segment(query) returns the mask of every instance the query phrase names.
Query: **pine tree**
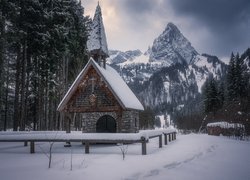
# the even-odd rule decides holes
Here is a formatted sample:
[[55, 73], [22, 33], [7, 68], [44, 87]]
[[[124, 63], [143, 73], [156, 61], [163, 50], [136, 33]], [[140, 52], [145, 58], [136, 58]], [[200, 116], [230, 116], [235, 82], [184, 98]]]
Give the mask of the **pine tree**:
[[225, 99], [225, 90], [224, 83], [221, 79], [218, 86], [218, 96], [219, 106], [218, 104], [219, 109], [223, 107]]
[[245, 76], [246, 72], [246, 68], [244, 66], [244, 60], [242, 57], [241, 59], [238, 52], [236, 56], [234, 56], [233, 53], [232, 53], [229, 65], [227, 77], [227, 96], [228, 102], [237, 101], [239, 101], [246, 96], [247, 92], [246, 87], [247, 81]]
[[[26, 0], [20, 1], [8, 0], [10, 1], [2, 0], [0, 10], [1, 25], [0, 54], [0, 65], [3, 67], [0, 71], [1, 76], [0, 81], [0, 116], [4, 116], [3, 115], [9, 101], [12, 100], [14, 104], [14, 110], [13, 129], [17, 130], [19, 126], [21, 130], [25, 130], [25, 126], [32, 124], [35, 129], [53, 129], [60, 128], [59, 115], [55, 110], [62, 96], [61, 89], [67, 89], [71, 82], [63, 80], [69, 78], [70, 70], [75, 69], [71, 79], [77, 74], [86, 62], [87, 55], [86, 51], [87, 29], [85, 26], [87, 22], [83, 15], [83, 9], [79, 1], [73, 0], [62, 0], [44, 1], [38, 0], [34, 1]], [[8, 95], [10, 91], [15, 91], [14, 100]], [[68, 68], [73, 66], [78, 68]], [[7, 32], [3, 31], [7, 29]]]
[[235, 90], [236, 85], [235, 78], [236, 67], [235, 58], [234, 54], [232, 52], [231, 56], [228, 69], [227, 78], [227, 100], [230, 101], [235, 100], [236, 96], [237, 96]]
[[78, 4], [77, 1], [71, 1], [71, 6], [69, 10], [69, 11], [74, 19], [74, 24], [69, 30], [70, 35], [68, 41], [68, 45], [70, 56], [71, 56], [69, 64], [69, 76], [68, 78], [71, 83], [76, 77], [82, 69], [83, 67], [86, 63], [87, 55], [86, 51], [87, 47], [85, 42], [86, 42], [88, 37], [86, 24], [91, 20], [88, 18], [83, 17], [82, 15], [84, 11], [81, 5], [81, 1], [80, 0]]
[[209, 113], [212, 112], [215, 116], [216, 110], [217, 112], [219, 108], [221, 103], [219, 98], [218, 87], [217, 83], [213, 77], [211, 77], [206, 81], [205, 86], [203, 91], [204, 97], [204, 99], [205, 113]]
[[236, 98], [239, 98], [240, 94], [241, 96], [242, 86], [242, 63], [239, 56], [239, 54], [238, 52], [235, 58], [235, 66], [234, 81], [235, 81], [234, 85], [235, 85], [234, 89], [236, 96]]
[[140, 129], [152, 129], [154, 125], [155, 115], [153, 111], [153, 110], [148, 107], [143, 111], [139, 113], [139, 115], [140, 123], [139, 121], [140, 127]]
[[13, 117], [9, 115], [11, 110], [11, 102], [9, 102], [11, 98], [10, 95], [10, 84], [12, 83], [12, 79], [11, 78], [13, 73], [11, 74], [10, 75], [10, 71], [14, 72], [13, 71], [10, 66], [12, 66], [13, 62], [11, 58], [12, 54], [13, 37], [11, 33], [13, 29], [13, 25], [8, 22], [12, 22], [10, 20], [13, 16], [15, 10], [16, 10], [14, 5], [11, 0], [7, 1], [5, 0], [1, 0], [0, 13], [0, 68], [0, 121], [0, 130], [1, 128], [1, 123], [3, 123], [3, 129], [6, 130], [7, 128], [7, 124], [10, 124], [9, 120]]

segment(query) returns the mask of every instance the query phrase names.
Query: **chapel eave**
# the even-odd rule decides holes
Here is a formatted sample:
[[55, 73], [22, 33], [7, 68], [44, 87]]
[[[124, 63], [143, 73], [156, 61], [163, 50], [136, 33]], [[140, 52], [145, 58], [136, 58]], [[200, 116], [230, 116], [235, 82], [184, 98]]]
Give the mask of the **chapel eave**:
[[[58, 111], [67, 111], [67, 104], [76, 91], [79, 85], [86, 74], [90, 67], [93, 67], [96, 71], [103, 79], [105, 83], [108, 87], [120, 105], [123, 110], [127, 110], [131, 109], [136, 110], [145, 110], [139, 101], [130, 89], [115, 70], [110, 67], [107, 68], [109, 69], [105, 69], [101, 67], [91, 58], [85, 67], [78, 76], [60, 103], [58, 107]], [[116, 82], [118, 78], [118, 82], [122, 87], [119, 92], [119, 88], [116, 87], [116, 90], [114, 87], [114, 82], [111, 83], [112, 79], [114, 79], [115, 78]], [[129, 95], [130, 102], [129, 100], [123, 97], [127, 95]], [[130, 101], [132, 101], [132, 105], [131, 103]], [[119, 86], [119, 84], [116, 85]]]

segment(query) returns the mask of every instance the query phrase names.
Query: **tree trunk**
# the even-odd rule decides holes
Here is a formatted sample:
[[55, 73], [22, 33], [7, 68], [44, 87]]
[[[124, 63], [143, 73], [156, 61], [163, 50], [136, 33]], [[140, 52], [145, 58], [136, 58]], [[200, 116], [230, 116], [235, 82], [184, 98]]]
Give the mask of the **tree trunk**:
[[20, 63], [21, 59], [20, 54], [21, 53], [20, 50], [20, 44], [17, 51], [17, 53], [16, 68], [15, 85], [15, 91], [14, 108], [14, 115], [13, 130], [16, 131], [17, 131], [19, 124], [19, 101], [20, 85]]
[[7, 129], [7, 125], [8, 111], [8, 102], [9, 104], [8, 99], [8, 94], [9, 80], [9, 62], [8, 60], [7, 69], [6, 80], [6, 84], [5, 99], [5, 104], [4, 117], [5, 115], [4, 124], [4, 131], [8, 130]]
[[34, 87], [33, 92], [35, 96], [34, 97], [34, 105], [33, 103], [34, 108], [32, 113], [33, 115], [33, 130], [38, 130], [38, 118], [39, 120], [38, 113], [38, 80], [37, 78], [39, 77], [38, 72], [38, 59], [36, 56], [33, 60], [35, 72], [35, 77], [32, 78], [34, 78], [33, 82], [34, 80]]
[[[4, 88], [3, 90], [4, 85], [4, 81], [5, 81], [3, 73], [4, 66], [2, 65], [4, 65], [5, 57], [5, 27], [4, 29], [5, 23], [5, 19], [3, 14], [2, 13], [2, 9], [0, 12], [0, 117], [2, 116], [1, 111], [2, 113], [3, 101], [3, 94]], [[5, 120], [4, 123], [4, 130], [6, 130], [5, 124]]]
[[23, 50], [23, 58], [22, 65], [21, 86], [21, 107], [20, 124], [20, 130], [23, 131], [25, 130], [25, 120], [26, 116], [25, 118], [26, 107], [25, 102], [26, 94], [25, 90], [26, 92], [26, 78], [27, 56], [27, 40], [24, 41]]

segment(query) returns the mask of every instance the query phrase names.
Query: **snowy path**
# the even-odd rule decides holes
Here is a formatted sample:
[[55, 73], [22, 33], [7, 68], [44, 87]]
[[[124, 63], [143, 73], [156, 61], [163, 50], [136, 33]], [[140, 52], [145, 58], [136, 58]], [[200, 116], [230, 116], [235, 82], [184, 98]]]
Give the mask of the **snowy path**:
[[[183, 179], [188, 180], [204, 179], [211, 180], [250, 180], [250, 142], [233, 140], [223, 137], [217, 137], [205, 135], [198, 135], [192, 134], [190, 135], [183, 135], [177, 136], [177, 140], [166, 146], [164, 145], [162, 149], [158, 149], [158, 139], [152, 139], [148, 145], [148, 155], [144, 156], [140, 155], [140, 144], [128, 145], [128, 154], [123, 162], [120, 150], [117, 146], [103, 145], [96, 145], [90, 150], [94, 153], [85, 155], [82, 145], [76, 143], [70, 148], [63, 148], [61, 143], [56, 143], [53, 149], [52, 168], [48, 170], [48, 160], [42, 151], [48, 151], [48, 143], [40, 143], [36, 150], [37, 154], [27, 154], [27, 147], [23, 147], [23, 143], [0, 143], [0, 170], [1, 180], [10, 180], [14, 179], [25, 180], [33, 180], [34, 178], [38, 180], [51, 179], [58, 179], [63, 180], [72, 179], [76, 180], [80, 179], [95, 180], [103, 179], [116, 180], [135, 180], [139, 179], [170, 180], [179, 180]], [[72, 165], [73, 171], [70, 170], [71, 155], [71, 148], [73, 153]]]
[[[174, 153], [174, 151], [171, 147], [169, 154], [171, 154], [171, 160], [169, 159], [167, 164], [162, 166], [162, 162], [159, 162], [160, 166], [156, 166], [156, 168], [151, 170], [138, 173], [135, 174], [129, 178], [125, 178], [128, 180], [141, 179], [156, 179], [163, 180], [167, 178], [169, 180], [173, 179], [174, 180], [188, 179], [217, 180], [250, 180], [250, 143], [248, 142], [236, 141], [221, 137], [207, 137], [204, 140], [204, 136], [192, 135], [193, 140], [186, 140], [191, 144], [189, 145], [179, 141], [175, 147], [179, 149]], [[180, 137], [184, 140], [187, 137]]]

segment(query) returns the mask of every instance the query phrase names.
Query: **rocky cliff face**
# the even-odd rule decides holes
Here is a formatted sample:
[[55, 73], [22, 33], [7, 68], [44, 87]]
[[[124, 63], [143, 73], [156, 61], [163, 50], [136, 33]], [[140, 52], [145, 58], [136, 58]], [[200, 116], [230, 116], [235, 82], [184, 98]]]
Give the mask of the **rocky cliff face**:
[[164, 110], [168, 111], [172, 108], [179, 108], [184, 107], [186, 103], [200, 96], [202, 86], [207, 78], [211, 73], [215, 78], [220, 78], [226, 73], [227, 66], [215, 56], [205, 54], [201, 55], [194, 49], [189, 41], [185, 38], [177, 27], [173, 23], [169, 23], [161, 35], [155, 39], [152, 46], [144, 53], [138, 50], [122, 52], [120, 51], [110, 51], [110, 57], [108, 61], [120, 74], [139, 98], [144, 105], [152, 108]]
[[183, 63], [187, 63], [187, 64], [191, 63], [198, 54], [196, 50], [192, 47], [191, 43], [184, 37], [180, 31], [173, 23], [169, 23], [161, 35], [157, 38], [154, 41], [150, 51], [150, 60], [153, 61], [165, 61], [169, 63], [167, 64]]

